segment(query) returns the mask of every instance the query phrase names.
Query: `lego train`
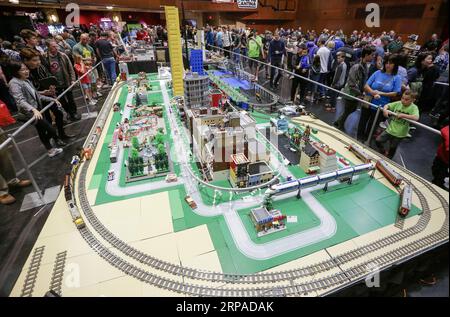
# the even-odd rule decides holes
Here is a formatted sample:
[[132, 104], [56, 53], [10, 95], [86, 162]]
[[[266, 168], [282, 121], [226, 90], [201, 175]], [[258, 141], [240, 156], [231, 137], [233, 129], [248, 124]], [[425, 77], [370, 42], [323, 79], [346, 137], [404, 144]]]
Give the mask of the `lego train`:
[[[102, 109], [99, 113], [95, 124], [95, 128], [88, 136], [85, 145], [81, 150], [78, 155], [73, 156], [70, 165], [70, 172], [65, 175], [64, 182], [64, 193], [66, 202], [73, 221], [77, 229], [82, 229], [85, 227], [85, 223], [77, 206], [73, 192], [73, 186], [78, 169], [82, 160], [90, 160], [96, 147], [109, 114], [113, 105], [112, 102], [108, 102], [108, 98]], [[119, 85], [116, 89], [118, 92]]]
[[398, 211], [400, 216], [405, 217], [409, 214], [410, 210], [411, 210], [412, 202], [413, 189], [411, 184], [407, 184], [402, 190], [400, 197], [400, 204], [399, 211]]
[[355, 154], [355, 156], [365, 163], [370, 163], [373, 159], [371, 156], [360, 147], [354, 144], [352, 144], [348, 146], [348, 150], [353, 153]]
[[[375, 166], [391, 184], [397, 187], [400, 186], [404, 179], [399, 173], [389, 166], [385, 160], [380, 159], [376, 161]], [[400, 206], [398, 210], [399, 216], [405, 217], [410, 213], [412, 203], [413, 189], [411, 184], [406, 184], [402, 190], [400, 196]], [[348, 147], [348, 149], [364, 162], [371, 162], [375, 160], [361, 148], [358, 146], [353, 144]]]
[[290, 192], [295, 191], [299, 191], [303, 189], [315, 186], [320, 184], [324, 184], [327, 186], [328, 183], [337, 180], [342, 180], [347, 179], [352, 180], [353, 176], [363, 174], [374, 170], [375, 166], [371, 163], [364, 164], [352, 167], [348, 167], [332, 172], [323, 173], [318, 175], [310, 176], [303, 178], [282, 183], [270, 186], [265, 193], [266, 196], [272, 196], [281, 195]]
[[402, 182], [403, 180], [402, 176], [393, 169], [387, 165], [387, 163], [383, 160], [378, 160], [376, 163], [376, 168], [384, 175], [386, 179], [388, 179], [391, 184], [395, 186], [399, 186]]
[[73, 198], [71, 174], [67, 174], [65, 175], [64, 186], [64, 193], [66, 201], [68, 205], [69, 211], [71, 215], [73, 221], [75, 225], [78, 229], [81, 229], [85, 227], [85, 223], [79, 211], [77, 205], [76, 207], [74, 196]]
[[349, 151], [355, 154], [356, 158], [357, 157], [365, 163], [369, 163], [375, 161], [376, 162], [375, 166], [392, 185], [396, 186], [400, 186], [403, 180], [403, 177], [386, 163], [386, 161], [382, 160], [377, 160], [372, 157], [360, 147], [354, 144], [348, 146]]

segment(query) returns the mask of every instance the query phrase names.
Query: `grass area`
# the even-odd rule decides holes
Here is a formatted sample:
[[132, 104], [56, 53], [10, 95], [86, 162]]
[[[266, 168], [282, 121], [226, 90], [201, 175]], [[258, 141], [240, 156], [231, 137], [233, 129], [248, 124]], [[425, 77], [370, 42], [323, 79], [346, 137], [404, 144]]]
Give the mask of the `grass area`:
[[[229, 273], [249, 274], [263, 271], [348, 240], [377, 229], [395, 223], [399, 201], [398, 193], [392, 191], [377, 180], [371, 179], [368, 175], [361, 177], [351, 186], [344, 184], [332, 188], [327, 192], [318, 189], [313, 194], [335, 219], [337, 226], [337, 232], [333, 237], [317, 243], [284, 254], [268, 260], [256, 260], [248, 258], [240, 252], [235, 244], [224, 218], [220, 218], [213, 222], [208, 224], [208, 228], [218, 255], [223, 271]], [[303, 201], [293, 198], [273, 203], [274, 207], [281, 210], [285, 215], [297, 215], [299, 223], [295, 224], [288, 224], [288, 229], [258, 239], [248, 216], [250, 209], [240, 210], [239, 214], [252, 240], [257, 244], [263, 244], [319, 225], [318, 219], [306, 205]], [[416, 215], [422, 212], [414, 205], [408, 217]]]
[[245, 209], [238, 211], [240, 217], [252, 241], [257, 244], [261, 244], [265, 243], [310, 229], [319, 225], [320, 225], [320, 219], [314, 214], [303, 200], [299, 200], [295, 197], [290, 198], [282, 201], [275, 201], [273, 204], [274, 209], [281, 210], [284, 215], [289, 216], [297, 216], [298, 223], [288, 223], [286, 220], [286, 229], [272, 234], [261, 237], [258, 237], [252, 221], [250, 215], [252, 208]]
[[222, 216], [210, 217], [203, 217], [196, 214], [194, 212], [189, 206], [184, 199], [186, 195], [186, 192], [183, 186], [180, 186], [175, 189], [169, 190], [169, 196], [172, 216], [173, 228], [175, 232], [177, 232], [196, 227], [200, 225], [208, 224], [217, 221], [218, 218], [222, 218]]
[[[121, 121], [121, 116], [119, 112], [115, 112], [108, 128], [104, 143], [96, 149], [101, 151], [93, 176], [89, 185], [89, 189], [98, 189], [95, 205], [108, 203], [125, 199], [134, 198], [160, 192], [167, 191], [167, 189], [156, 190], [130, 195], [126, 195], [118, 197], [108, 195], [105, 190], [107, 181], [108, 170], [110, 169], [110, 151], [108, 146], [111, 141], [117, 123]], [[166, 177], [163, 176], [129, 183], [125, 183], [125, 171], [126, 167], [123, 164], [121, 168], [122, 169], [119, 182], [120, 186], [124, 188], [162, 180]], [[122, 89], [118, 100], [121, 105], [121, 109], [124, 109], [128, 93], [128, 89], [125, 85]], [[163, 103], [162, 92], [157, 93], [149, 93], [149, 103], [153, 102]], [[179, 175], [179, 165], [174, 163], [175, 172]], [[167, 130], [168, 124], [167, 117], [164, 110], [163, 113]], [[128, 157], [128, 153], [129, 149], [124, 149], [124, 158]], [[167, 135], [171, 135], [170, 127], [167, 131]], [[150, 75], [149, 78], [157, 78], [157, 77]], [[169, 143], [172, 142], [171, 138], [168, 138]]]
[[[105, 191], [107, 179], [107, 173], [110, 168], [109, 151], [108, 145], [111, 141], [116, 124], [121, 118], [119, 113], [114, 113], [111, 123], [106, 132], [105, 142], [99, 146], [100, 156], [88, 189], [98, 188], [96, 204], [102, 204], [162, 192], [168, 192], [174, 229], [176, 232], [206, 224], [224, 272], [247, 274], [263, 271], [299, 258], [393, 223], [396, 221], [399, 202], [399, 195], [376, 180], [370, 179], [368, 175], [363, 175], [350, 186], [343, 184], [333, 187], [327, 193], [320, 190], [313, 192], [314, 196], [330, 213], [335, 218], [337, 225], [337, 232], [333, 237], [312, 245], [301, 248], [273, 258], [269, 260], [257, 260], [251, 259], [242, 254], [235, 244], [224, 218], [220, 216], [207, 218], [195, 214], [184, 200], [186, 193], [183, 185], [118, 197], [109, 196]], [[257, 244], [261, 245], [318, 226], [320, 221], [304, 202], [295, 198], [274, 202], [274, 207], [281, 210], [286, 216], [298, 216], [298, 223], [287, 223], [287, 229], [261, 238], [257, 237], [249, 216], [250, 209], [239, 210], [238, 213], [251, 239]], [[214, 190], [201, 186], [200, 191], [205, 204], [209, 206], [229, 201], [231, 195], [227, 192], [214, 200]], [[120, 186], [127, 187], [159, 180], [163, 178], [157, 178], [125, 184], [125, 173], [121, 173]], [[250, 113], [259, 123], [269, 122], [270, 116], [258, 112]], [[297, 166], [288, 166], [290, 172], [298, 179], [307, 175]], [[149, 93], [149, 101], [163, 103], [163, 98], [161, 93]], [[127, 95], [127, 88], [123, 87], [120, 93], [119, 101], [124, 108]], [[167, 115], [164, 110], [164, 119], [167, 135], [172, 135]], [[227, 181], [217, 181], [212, 184], [224, 187], [231, 188], [231, 184]], [[180, 167], [176, 161], [176, 157], [172, 156], [175, 173], [180, 175]], [[414, 205], [408, 217], [416, 215], [422, 212]], [[251, 194], [245, 193], [239, 195], [233, 194], [232, 200], [241, 199]], [[173, 149], [173, 138], [167, 137], [168, 141]], [[198, 171], [194, 163], [194, 170]]]

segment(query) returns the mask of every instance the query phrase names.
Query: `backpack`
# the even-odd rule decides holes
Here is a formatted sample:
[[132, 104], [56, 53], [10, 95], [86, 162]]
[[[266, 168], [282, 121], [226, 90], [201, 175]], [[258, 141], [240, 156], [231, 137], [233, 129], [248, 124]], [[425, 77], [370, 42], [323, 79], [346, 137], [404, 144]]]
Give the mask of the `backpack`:
[[331, 50], [330, 51], [329, 49], [330, 53], [328, 61], [327, 69], [328, 73], [333, 72], [335, 71], [337, 66], [336, 61], [336, 59], [334, 59], [333, 54]]
[[417, 94], [417, 100], [420, 96], [422, 91], [423, 85], [423, 75], [422, 73], [418, 73], [417, 76], [414, 81], [409, 83], [410, 90]]

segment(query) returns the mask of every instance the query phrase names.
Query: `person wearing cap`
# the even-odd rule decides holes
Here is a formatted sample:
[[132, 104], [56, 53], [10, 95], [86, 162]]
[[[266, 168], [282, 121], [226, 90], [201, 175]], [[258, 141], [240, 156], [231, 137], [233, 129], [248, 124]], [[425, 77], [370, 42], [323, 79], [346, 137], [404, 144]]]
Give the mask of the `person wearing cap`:
[[[304, 44], [298, 44], [297, 49], [297, 53], [293, 56], [292, 63], [292, 67], [294, 70], [295, 74], [299, 75], [308, 79], [309, 75], [310, 63], [307, 46]], [[300, 103], [306, 96], [306, 90], [308, 86], [308, 82], [298, 77], [294, 76], [292, 80], [291, 95], [291, 101], [294, 103], [296, 99], [296, 92], [298, 87], [300, 86]]]

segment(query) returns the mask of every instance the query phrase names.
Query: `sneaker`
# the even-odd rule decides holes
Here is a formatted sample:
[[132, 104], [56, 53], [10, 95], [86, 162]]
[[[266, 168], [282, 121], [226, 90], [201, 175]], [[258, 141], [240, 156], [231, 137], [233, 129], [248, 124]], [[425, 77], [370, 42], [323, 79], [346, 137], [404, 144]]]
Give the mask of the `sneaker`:
[[406, 136], [406, 138], [412, 138], [412, 136], [409, 132]]
[[99, 92], [97, 92], [96, 95], [96, 97], [101, 97], [104, 95]]
[[387, 126], [386, 121], [382, 121], [384, 122], [380, 122], [379, 126], [383, 129], [387, 129]]
[[48, 156], [51, 158], [62, 153], [63, 151], [63, 149], [59, 148], [52, 148], [52, 149], [48, 151]]
[[63, 147], [67, 145], [67, 143], [66, 143], [60, 139], [57, 139], [55, 142], [56, 145], [60, 147]]
[[72, 121], [77, 121], [81, 120], [81, 115], [77, 113], [76, 113], [72, 115], [71, 114], [70, 119]]
[[89, 105], [94, 106], [96, 105], [98, 101], [94, 99], [93, 98], [90, 102], [89, 100]]
[[410, 126], [410, 130], [414, 131], [414, 130], [418, 129], [414, 126]]

